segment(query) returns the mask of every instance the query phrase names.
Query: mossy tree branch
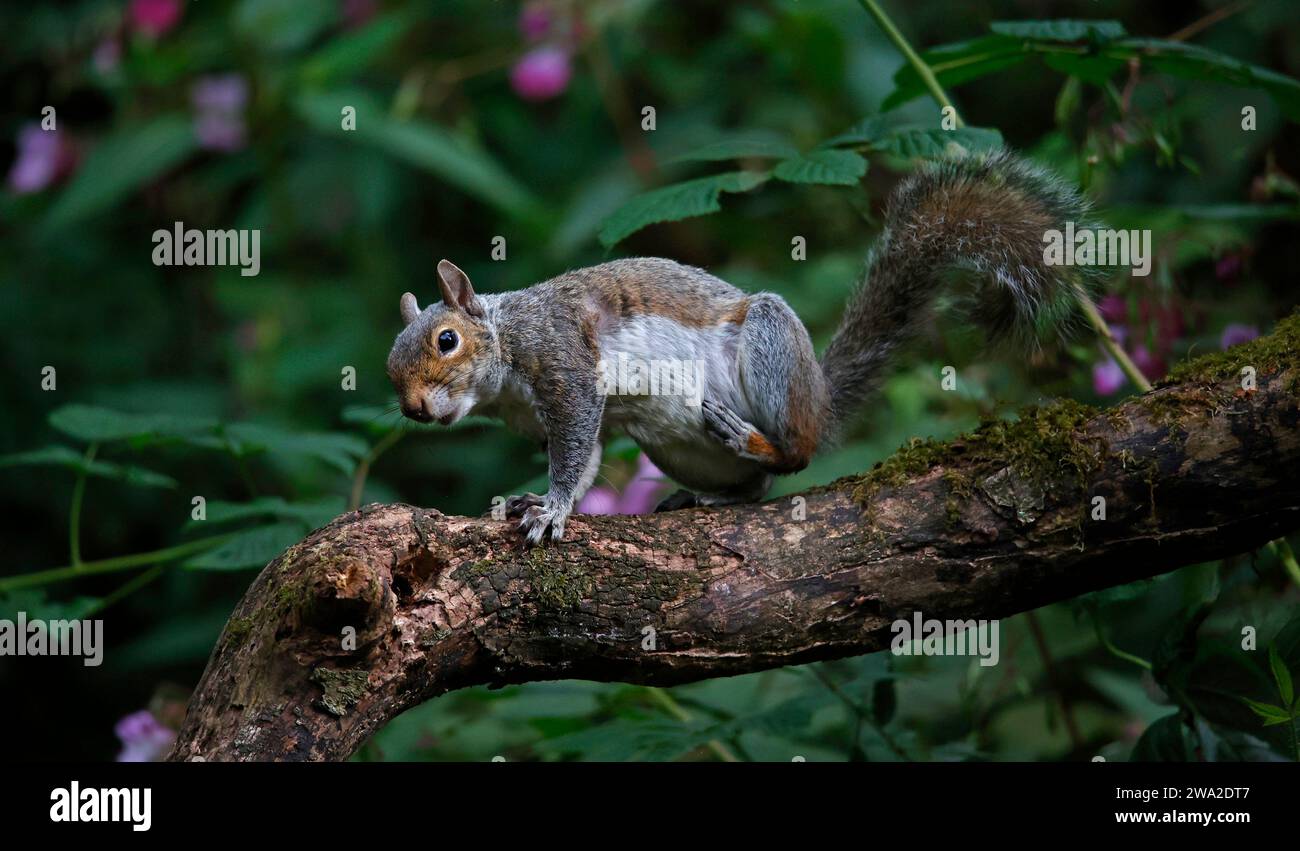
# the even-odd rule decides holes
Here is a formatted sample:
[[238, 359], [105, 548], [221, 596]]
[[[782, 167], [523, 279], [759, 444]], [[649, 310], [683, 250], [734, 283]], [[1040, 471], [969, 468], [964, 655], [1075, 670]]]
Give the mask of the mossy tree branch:
[[[927, 618], [994, 618], [1255, 547], [1300, 526], [1300, 318], [1291, 318], [1269, 337], [1179, 368], [1168, 384], [1104, 412], [1069, 403], [1022, 411], [1016, 422], [992, 424], [949, 443], [917, 442], [867, 474], [763, 504], [632, 517], [574, 517], [564, 544], [525, 550], [510, 523], [454, 516], [404, 505], [372, 505], [347, 514], [290, 549], [260, 573], [230, 619], [196, 691], [172, 760], [325, 760], [345, 758], [387, 721], [411, 706], [462, 686], [567, 678], [670, 684], [872, 652], [888, 647], [891, 622], [919, 611]], [[1255, 389], [1243, 389], [1241, 370], [1254, 369]], [[1095, 497], [1105, 498], [1105, 519], [1093, 519]]]

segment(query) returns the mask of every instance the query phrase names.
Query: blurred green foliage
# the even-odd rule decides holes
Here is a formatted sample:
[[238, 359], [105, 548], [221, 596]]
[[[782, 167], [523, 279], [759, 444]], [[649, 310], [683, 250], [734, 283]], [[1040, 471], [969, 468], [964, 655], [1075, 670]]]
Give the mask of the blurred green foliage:
[[[815, 0], [706, 5], [633, 0], [527, 3], [244, 0], [228, 3], [86, 1], [2, 9], [5, 161], [13, 163], [0, 204], [0, 318], [5, 418], [0, 430], [0, 509], [6, 524], [0, 616], [104, 616], [109, 645], [104, 666], [0, 658], [0, 681], [19, 759], [113, 756], [113, 721], [154, 701], [184, 699], [253, 570], [352, 504], [399, 500], [475, 515], [496, 495], [539, 489], [546, 465], [536, 448], [478, 419], [442, 431], [401, 425], [382, 369], [404, 289], [432, 299], [432, 265], [444, 255], [463, 267], [483, 292], [515, 288], [619, 254], [659, 255], [706, 267], [741, 287], [783, 294], [824, 346], [861, 266], [890, 186], [922, 159], [1009, 143], [1086, 187], [1112, 226], [1153, 229], [1157, 254], [1151, 278], [1115, 278], [1105, 308], [1141, 367], [1154, 377], [1187, 353], [1215, 348], [1230, 326], [1266, 329], [1295, 304], [1300, 26], [1287, 2], [1259, 2], [1217, 17], [1218, 3], [1054, 2], [1050, 20], [1024, 21], [1043, 4], [891, 4], [889, 11], [953, 98], [968, 126], [947, 131], [919, 76], [856, 3]], [[1296, 759], [1297, 585], [1274, 551], [1263, 551], [1088, 596], [1003, 622], [1001, 661], [880, 655], [707, 682], [670, 691], [576, 681], [454, 693], [408, 712], [375, 737], [358, 759], [711, 759], [724, 750], [743, 759]], [[1050, 395], [1107, 403], [1103, 356], [1087, 334], [1027, 359], [986, 356], [981, 341], [950, 313], [899, 367], [870, 416], [807, 470], [779, 482], [778, 495], [867, 468], [913, 436], [945, 437]], [[151, 234], [182, 220], [187, 228], [259, 228], [262, 270], [153, 265]], [[636, 451], [623, 440], [608, 448], [604, 483], [621, 486], [636, 469]], [[22, 134], [55, 106], [58, 144], [41, 152]], [[943, 393], [935, 376], [946, 363], [958, 366], [959, 392]], [[793, 237], [807, 240], [807, 260], [792, 259]], [[1243, 627], [1257, 631], [1257, 649], [1242, 650]], [[493, 238], [505, 237], [506, 260], [492, 259]], [[206, 520], [193, 521], [194, 497], [205, 498]], [[1254, 108], [1255, 129], [1242, 129], [1242, 107]]]

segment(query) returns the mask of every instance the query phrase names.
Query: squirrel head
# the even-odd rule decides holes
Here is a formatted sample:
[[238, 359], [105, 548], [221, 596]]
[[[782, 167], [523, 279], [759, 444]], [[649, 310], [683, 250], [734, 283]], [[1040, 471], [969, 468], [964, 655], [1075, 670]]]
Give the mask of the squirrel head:
[[442, 301], [421, 309], [414, 295], [408, 292], [400, 298], [400, 311], [405, 327], [399, 334], [389, 355], [387, 369], [404, 415], [419, 422], [434, 422], [450, 425], [467, 414], [488, 390], [501, 362], [499, 345], [482, 301], [476, 296], [466, 273], [444, 258], [436, 267]]

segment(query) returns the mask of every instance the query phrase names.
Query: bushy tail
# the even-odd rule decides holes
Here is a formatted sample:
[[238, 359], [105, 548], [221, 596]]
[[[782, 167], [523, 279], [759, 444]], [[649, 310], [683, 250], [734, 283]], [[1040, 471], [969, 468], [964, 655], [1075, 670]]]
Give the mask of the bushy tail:
[[924, 324], [943, 285], [955, 270], [973, 270], [979, 281], [972, 314], [994, 337], [1013, 337], [1035, 342], [1060, 331], [1076, 312], [1075, 286], [1087, 286], [1094, 274], [1086, 267], [1045, 264], [1044, 233], [1050, 229], [1064, 230], [1067, 220], [1078, 228], [1087, 227], [1088, 205], [1075, 190], [1050, 174], [1004, 151], [941, 161], [912, 176], [899, 186], [889, 202], [885, 231], [872, 252], [866, 276], [848, 303], [841, 326], [821, 359], [837, 423], [843, 423], [877, 388], [898, 351]]

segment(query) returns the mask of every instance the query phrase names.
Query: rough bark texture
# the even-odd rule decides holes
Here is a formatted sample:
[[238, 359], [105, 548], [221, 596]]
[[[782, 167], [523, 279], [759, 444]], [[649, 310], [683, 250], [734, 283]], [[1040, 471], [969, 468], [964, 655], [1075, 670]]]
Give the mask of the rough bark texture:
[[[928, 618], [994, 618], [1255, 547], [1300, 525], [1300, 439], [1294, 318], [1270, 338], [1183, 370], [1174, 383], [1101, 413], [1068, 404], [1021, 412], [1017, 425], [992, 425], [948, 444], [916, 443], [870, 473], [802, 494], [761, 504], [631, 517], [574, 517], [563, 544], [527, 550], [509, 522], [450, 516], [405, 505], [368, 505], [315, 532], [263, 569], [228, 622], [195, 693], [172, 760], [332, 760], [345, 758], [387, 721], [411, 706], [459, 687], [564, 678], [670, 684], [877, 651], [888, 646], [890, 622], [919, 610]], [[1256, 369], [1257, 390], [1242, 390], [1241, 367]], [[1097, 496], [1105, 497], [1105, 519], [1092, 519]]]

